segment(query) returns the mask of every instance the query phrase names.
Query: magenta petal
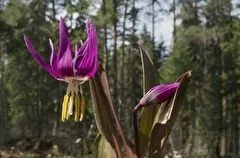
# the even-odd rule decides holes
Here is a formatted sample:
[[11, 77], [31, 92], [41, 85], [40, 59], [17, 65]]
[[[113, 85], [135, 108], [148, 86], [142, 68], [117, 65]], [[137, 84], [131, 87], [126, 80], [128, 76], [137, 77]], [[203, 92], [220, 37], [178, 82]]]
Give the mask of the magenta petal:
[[[79, 63], [78, 65], [76, 64], [74, 66], [75, 76], [84, 76], [93, 77], [95, 74], [97, 70], [98, 66], [98, 62], [96, 62], [97, 58], [96, 60], [97, 57], [93, 56], [78, 56], [77, 60], [76, 58], [76, 63]], [[75, 66], [77, 65], [77, 67]]]
[[50, 65], [46, 64], [32, 46], [28, 38], [24, 36], [25, 43], [30, 52], [37, 62], [46, 70], [53, 76], [57, 79], [62, 79], [68, 76], [71, 77], [80, 77], [78, 76], [87, 77], [93, 77], [98, 69], [98, 45], [97, 40], [96, 29], [93, 23], [89, 19], [86, 24], [87, 30], [87, 40], [83, 43], [81, 47], [76, 49], [74, 54], [72, 50], [70, 41], [68, 31], [63, 18], [60, 18], [59, 25], [59, 50], [57, 54], [55, 49], [51, 40], [49, 41], [50, 43], [51, 50]]
[[58, 61], [58, 57], [56, 53], [56, 51], [50, 38], [49, 41], [51, 49], [50, 64], [50, 65], [52, 69], [57, 75], [58, 78], [61, 78], [61, 76], [59, 72], [58, 73], [57, 65]]
[[159, 103], [159, 104], [166, 101], [175, 94], [176, 91], [179, 85], [179, 83], [173, 83], [169, 84], [163, 85], [158, 85], [149, 90], [140, 101], [140, 104], [143, 105], [148, 105], [152, 104]]
[[88, 74], [87, 74], [90, 78], [94, 76], [96, 73], [98, 69], [98, 65], [99, 67], [98, 62], [98, 57], [95, 56], [93, 60], [94, 61], [90, 67], [91, 71], [90, 70]]
[[87, 29], [88, 38], [87, 41], [85, 41], [83, 45], [79, 50], [78, 55], [74, 64], [74, 67], [75, 75], [80, 76], [86, 76], [93, 77], [95, 74], [98, 68], [98, 45], [97, 40], [96, 29], [93, 23], [92, 24], [90, 20], [88, 20], [86, 25]]
[[56, 67], [57, 59], [57, 55], [55, 49], [51, 40], [50, 38], [49, 41], [51, 49], [50, 63], [50, 64], [52, 68], [56, 68], [55, 65]]
[[[82, 55], [86, 52], [86, 49], [88, 46], [89, 41], [88, 43], [89, 39], [85, 39], [87, 40], [82, 44], [80, 48], [77, 48], [76, 52], [76, 56], [81, 56]], [[78, 57], [76, 57], [76, 58], [77, 58]]]
[[30, 41], [27, 36], [24, 35], [24, 38], [25, 44], [30, 53], [36, 61], [40, 64], [43, 69], [44, 69], [51, 75], [55, 78], [57, 77], [57, 74], [51, 69], [50, 65], [47, 64], [40, 56], [33, 47]]
[[68, 31], [63, 18], [61, 16], [59, 24], [59, 58], [62, 58], [63, 55], [68, 48], [69, 45], [71, 45], [70, 42]]
[[92, 33], [92, 32], [96, 32], [96, 27], [95, 26], [90, 19], [87, 19], [86, 24], [87, 33], [88, 35]]
[[63, 55], [61, 59], [59, 60], [57, 64], [57, 68], [58, 70], [62, 77], [63, 76], [73, 76], [73, 66], [72, 51], [69, 45], [66, 51]]

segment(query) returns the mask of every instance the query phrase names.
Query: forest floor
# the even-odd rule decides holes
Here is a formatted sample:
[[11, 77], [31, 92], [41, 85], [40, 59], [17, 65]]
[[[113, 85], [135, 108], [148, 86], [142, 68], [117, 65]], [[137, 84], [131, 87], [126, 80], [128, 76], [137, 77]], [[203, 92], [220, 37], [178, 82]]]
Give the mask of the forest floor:
[[69, 150], [67, 150], [59, 145], [58, 145], [49, 139], [49, 140], [22, 138], [23, 139], [14, 140], [10, 141], [3, 146], [0, 146], [0, 158], [60, 158], [89, 158], [91, 157], [91, 153], [86, 154], [89, 156], [77, 156], [82, 154], [83, 153], [79, 153], [79, 149], [78, 147], [78, 152]]
[[10, 148], [0, 148], [0, 158], [59, 158], [57, 157], [66, 158], [75, 158], [72, 156], [66, 155], [54, 154], [50, 152], [44, 152], [28, 151], [21, 151], [16, 149], [12, 147]]
[[0, 147], [0, 158], [89, 158], [93, 157], [91, 155], [85, 156], [75, 156], [63, 154], [59, 154], [54, 153], [51, 151], [48, 152], [44, 151], [45, 152], [37, 151], [24, 151], [18, 150], [13, 147], [10, 148]]

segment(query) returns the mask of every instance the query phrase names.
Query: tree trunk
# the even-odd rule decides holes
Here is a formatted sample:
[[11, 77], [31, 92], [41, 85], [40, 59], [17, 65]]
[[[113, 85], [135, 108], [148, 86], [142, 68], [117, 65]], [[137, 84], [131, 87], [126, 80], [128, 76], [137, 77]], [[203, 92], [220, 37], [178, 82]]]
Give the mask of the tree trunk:
[[[108, 68], [108, 58], [107, 43], [107, 26], [105, 21], [104, 23], [104, 27], [103, 25], [104, 29], [103, 27], [104, 31], [104, 37], [103, 41], [104, 39], [103, 53], [104, 53], [103, 58], [103, 68], [106, 69]], [[104, 16], [106, 15], [106, 0], [103, 0], [102, 3], [103, 8], [102, 6], [103, 17]]]
[[[239, 120], [238, 122], [239, 112], [238, 105], [236, 101], [236, 99], [234, 99], [235, 101], [233, 102], [232, 117], [232, 139], [231, 137], [232, 141], [232, 154], [233, 152], [234, 156], [239, 157], [239, 128], [238, 126], [239, 122], [238, 124]], [[235, 95], [234, 98], [236, 95], [237, 93], [233, 94]]]
[[[233, 70], [234, 74], [230, 77], [232, 77], [232, 82], [233, 86], [230, 89], [232, 101], [231, 118], [231, 129], [232, 133], [231, 140], [232, 140], [231, 147], [231, 151], [234, 155], [235, 157], [239, 157], [239, 126], [238, 128], [239, 120], [239, 108], [237, 107], [240, 107], [238, 104], [240, 100], [238, 100], [239, 98], [237, 94], [238, 94], [238, 88], [237, 90], [238, 84], [237, 82], [238, 78], [238, 77], [236, 73], [237, 71], [237, 65], [235, 62], [231, 67], [234, 71]], [[231, 61], [234, 61], [234, 58], [232, 54], [231, 55]]]
[[221, 109], [221, 134], [220, 151], [220, 157], [225, 158], [227, 157], [228, 151], [228, 116], [227, 102], [226, 89], [225, 84], [223, 78], [224, 74], [225, 76], [224, 65], [224, 61], [223, 52], [219, 49], [218, 48], [219, 52], [219, 63], [220, 61], [219, 70], [220, 75], [219, 73], [220, 80], [219, 78], [220, 84], [220, 95]]
[[176, 0], [173, 0], [172, 4], [173, 2], [172, 6], [173, 18], [173, 27], [172, 42], [172, 46], [176, 40]]
[[112, 63], [113, 71], [112, 70], [113, 77], [113, 99], [114, 105], [118, 105], [118, 70], [117, 66], [118, 64], [117, 60], [118, 62], [117, 45], [117, 0], [113, 0], [113, 12], [114, 10], [113, 15], [114, 13], [113, 17], [112, 26], [113, 24], [112, 29], [112, 41], [113, 57]]
[[[125, 77], [124, 73], [125, 65], [125, 37], [126, 27], [127, 11], [128, 7], [128, 3], [129, 2], [125, 1], [124, 8], [123, 26], [122, 39], [122, 47], [121, 60], [120, 77], [120, 96], [121, 106], [122, 107], [117, 109], [119, 109], [120, 119], [122, 115], [123, 116], [127, 113], [126, 108], [122, 108], [124, 106], [126, 106], [125, 104], [124, 93], [125, 87], [124, 89]], [[122, 113], [121, 110], [121, 109], [122, 109]]]
[[227, 117], [227, 104], [226, 97], [224, 96], [221, 97], [222, 114], [222, 130], [220, 151], [220, 156], [223, 158], [225, 158], [227, 155], [228, 141], [226, 123]]
[[5, 136], [5, 115], [6, 117], [5, 112], [6, 114], [5, 105], [5, 101], [4, 103], [5, 98], [4, 77], [4, 56], [3, 52], [0, 52], [1, 53], [0, 56], [1, 54], [0, 63], [0, 90], [1, 88], [0, 95], [0, 134], [1, 132], [0, 137], [0, 144], [1, 146], [4, 142]]
[[[40, 95], [41, 91], [40, 93], [40, 88], [39, 84], [40, 86], [42, 79], [43, 78], [39, 77], [37, 85], [37, 90], [36, 103], [37, 101], [36, 105], [37, 111], [36, 116], [33, 117], [37, 117], [37, 127], [35, 128], [36, 132], [36, 137], [39, 138], [41, 137], [42, 129], [42, 106], [41, 108], [42, 103]], [[39, 71], [38, 72], [39, 74], [41, 70], [38, 68]]]
[[55, 0], [51, 0], [52, 6], [52, 20], [55, 21], [56, 19], [56, 11]]
[[156, 67], [157, 68], [158, 68], [157, 63], [157, 58], [158, 60], [155, 50], [155, 13], [156, 15], [155, 10], [155, 4], [156, 0], [152, 0], [152, 5], [151, 3], [152, 9], [152, 48], [153, 58], [153, 62]]
[[[133, 13], [132, 22], [132, 35], [134, 38], [136, 31], [136, 27], [135, 29], [136, 25], [136, 15], [137, 14]], [[136, 8], [135, 7], [135, 0], [133, 0], [132, 3], [132, 7], [134, 10], [134, 12]]]

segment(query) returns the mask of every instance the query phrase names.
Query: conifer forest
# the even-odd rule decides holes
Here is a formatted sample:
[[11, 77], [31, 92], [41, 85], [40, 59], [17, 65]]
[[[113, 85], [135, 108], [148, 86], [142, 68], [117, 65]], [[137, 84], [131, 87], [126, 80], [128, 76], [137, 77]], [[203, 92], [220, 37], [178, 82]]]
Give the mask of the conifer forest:
[[240, 0], [85, 0], [0, 0], [0, 158], [101, 158], [240, 158]]

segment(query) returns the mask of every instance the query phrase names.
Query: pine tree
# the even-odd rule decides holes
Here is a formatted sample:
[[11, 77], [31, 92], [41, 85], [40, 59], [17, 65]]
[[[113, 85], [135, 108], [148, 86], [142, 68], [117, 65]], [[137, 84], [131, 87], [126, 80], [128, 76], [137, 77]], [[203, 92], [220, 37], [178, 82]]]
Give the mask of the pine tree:
[[[192, 70], [194, 75], [188, 92], [188, 96], [185, 101], [185, 103], [180, 112], [180, 116], [178, 120], [177, 124], [170, 137], [171, 147], [172, 145], [172, 150], [184, 156], [191, 156], [192, 152], [197, 152], [192, 150], [194, 149], [202, 143], [200, 137], [196, 137], [196, 132], [199, 127], [200, 118], [197, 114], [201, 111], [201, 106], [203, 102], [203, 98], [201, 96], [202, 93], [204, 93], [202, 88], [203, 86], [203, 72], [202, 70], [204, 62], [203, 46], [202, 33], [202, 28], [200, 24], [199, 9], [199, 1], [192, 1], [184, 0], [180, 2], [181, 9], [179, 15], [181, 21], [181, 25], [175, 28], [176, 34], [175, 39], [173, 45], [173, 50], [171, 55], [167, 62], [163, 64], [163, 67], [160, 72], [160, 75], [163, 81], [168, 81], [172, 78], [176, 78], [180, 73], [185, 71]], [[200, 154], [204, 154], [203, 152]]]

